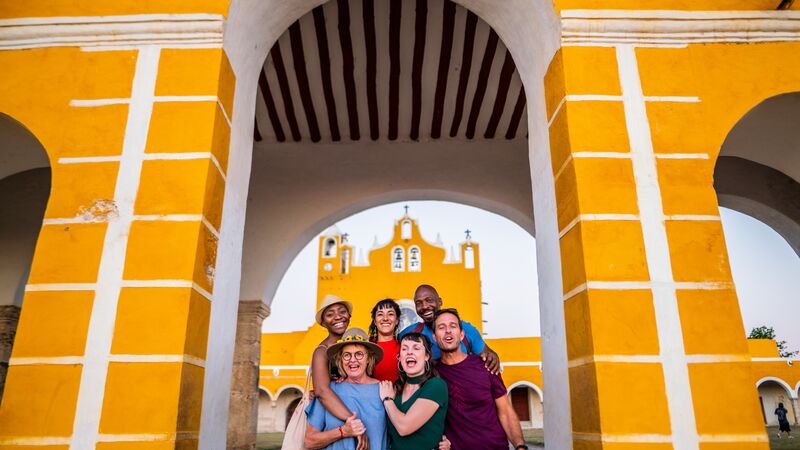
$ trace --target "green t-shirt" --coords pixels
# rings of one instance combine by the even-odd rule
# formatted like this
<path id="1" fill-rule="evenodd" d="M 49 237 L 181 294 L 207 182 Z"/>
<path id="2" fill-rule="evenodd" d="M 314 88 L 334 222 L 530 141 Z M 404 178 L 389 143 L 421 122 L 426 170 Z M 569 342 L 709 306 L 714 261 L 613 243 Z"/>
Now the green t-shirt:
<path id="1" fill-rule="evenodd" d="M 417 399 L 422 398 L 436 402 L 439 407 L 431 418 L 415 432 L 407 436 L 400 436 L 390 419 L 388 420 L 390 443 L 390 448 L 394 450 L 420 450 L 437 449 L 443 434 L 448 402 L 447 384 L 440 377 L 433 377 L 425 382 L 407 401 L 403 403 L 400 394 L 396 395 L 394 402 L 401 412 L 407 413 Z"/>

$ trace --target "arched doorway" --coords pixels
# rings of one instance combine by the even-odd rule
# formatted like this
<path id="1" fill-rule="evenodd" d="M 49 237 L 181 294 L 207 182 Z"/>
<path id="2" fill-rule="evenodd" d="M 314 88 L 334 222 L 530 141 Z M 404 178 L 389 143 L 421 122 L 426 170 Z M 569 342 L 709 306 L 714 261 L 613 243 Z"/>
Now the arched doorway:
<path id="1" fill-rule="evenodd" d="M 798 412 L 795 411 L 792 399 L 796 398 L 793 394 L 792 388 L 783 380 L 770 378 L 760 380 L 757 384 L 758 392 L 765 425 L 770 426 L 778 426 L 777 416 L 773 413 L 781 402 L 788 411 L 787 416 L 791 423 L 798 424 Z"/>
<path id="2" fill-rule="evenodd" d="M 51 189 L 51 175 L 47 153 L 34 135 L 21 124 L 7 115 L 0 114 L 0 247 L 4 256 L 0 259 L 0 400 L 2 396 L 4 384 L 15 338 L 26 284 L 35 248 Z"/>
<path id="3" fill-rule="evenodd" d="M 543 403 L 540 389 L 534 385 L 525 382 L 521 382 L 511 389 L 509 394 L 513 407 L 519 418 L 523 429 L 539 429 L 543 428 Z"/>

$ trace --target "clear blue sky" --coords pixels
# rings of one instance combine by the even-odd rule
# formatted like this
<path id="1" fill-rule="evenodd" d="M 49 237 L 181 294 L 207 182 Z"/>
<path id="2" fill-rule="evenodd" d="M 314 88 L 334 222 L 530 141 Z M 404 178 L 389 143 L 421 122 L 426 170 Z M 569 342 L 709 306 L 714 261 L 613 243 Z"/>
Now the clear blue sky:
<path id="1" fill-rule="evenodd" d="M 472 207 L 447 202 L 415 201 L 379 206 L 339 221 L 338 227 L 349 234 L 350 243 L 366 252 L 371 247 L 375 237 L 382 243 L 389 240 L 393 222 L 403 214 L 403 205 L 410 205 L 409 215 L 418 220 L 423 237 L 434 242 L 438 232 L 447 248 L 463 241 L 465 229 L 469 228 L 475 241 L 481 244 L 482 295 L 489 304 L 484 310 L 485 330 L 489 337 L 538 336 L 540 331 L 534 238 L 514 223 L 500 216 Z M 800 348 L 800 327 L 796 326 L 800 311 L 800 260 L 785 241 L 771 229 L 759 221 L 733 211 L 722 209 L 723 225 L 728 243 L 731 262 L 746 330 L 761 324 L 774 326 L 779 337 L 788 341 L 791 349 Z M 298 255 L 279 286 L 270 316 L 264 323 L 264 331 L 280 332 L 305 329 L 313 323 L 317 264 L 315 238 Z"/>

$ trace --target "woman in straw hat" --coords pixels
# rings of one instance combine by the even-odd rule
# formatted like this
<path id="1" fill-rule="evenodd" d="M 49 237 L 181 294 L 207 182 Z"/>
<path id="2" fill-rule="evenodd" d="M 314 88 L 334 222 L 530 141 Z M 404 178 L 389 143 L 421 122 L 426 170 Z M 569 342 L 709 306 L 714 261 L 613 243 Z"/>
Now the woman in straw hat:
<path id="1" fill-rule="evenodd" d="M 332 414 L 317 398 L 307 408 L 308 424 L 304 444 L 309 449 L 355 450 L 359 443 L 355 437 L 366 434 L 371 450 L 383 450 L 387 449 L 386 416 L 379 395 L 379 381 L 371 377 L 375 366 L 383 357 L 383 351 L 378 345 L 369 341 L 366 333 L 358 328 L 352 328 L 346 332 L 338 342 L 329 346 L 326 352 L 330 360 L 335 364 L 343 378 L 336 381 L 329 381 L 329 387 L 352 413 L 345 421 Z"/>

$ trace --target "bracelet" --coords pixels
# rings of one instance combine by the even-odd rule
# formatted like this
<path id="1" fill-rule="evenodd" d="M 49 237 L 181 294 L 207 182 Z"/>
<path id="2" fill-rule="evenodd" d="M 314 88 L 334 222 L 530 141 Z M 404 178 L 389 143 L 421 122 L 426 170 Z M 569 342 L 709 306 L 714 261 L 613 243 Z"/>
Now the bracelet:
<path id="1" fill-rule="evenodd" d="M 515 450 L 521 450 L 519 449 L 529 450 L 528 446 L 525 444 L 520 444 L 515 447 Z"/>
<path id="2" fill-rule="evenodd" d="M 394 398 L 387 396 L 385 397 L 384 397 L 382 401 L 385 402 L 388 400 L 393 401 L 394 401 Z"/>
<path id="3" fill-rule="evenodd" d="M 343 429 L 342 426 L 339 426 L 338 428 L 340 435 L 340 439 L 343 439 L 344 437 Z"/>

